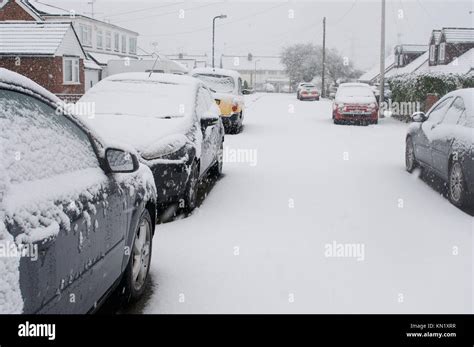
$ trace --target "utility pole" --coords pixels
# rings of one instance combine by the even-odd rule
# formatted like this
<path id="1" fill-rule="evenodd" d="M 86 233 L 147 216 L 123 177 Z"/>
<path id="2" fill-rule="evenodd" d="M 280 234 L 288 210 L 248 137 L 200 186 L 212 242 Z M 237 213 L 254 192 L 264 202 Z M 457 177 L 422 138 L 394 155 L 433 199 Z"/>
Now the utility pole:
<path id="1" fill-rule="evenodd" d="M 215 50 L 215 23 L 216 19 L 223 19 L 227 18 L 227 15 L 221 14 L 223 15 L 215 16 L 213 19 L 212 38 L 212 68 L 216 67 L 215 66 L 214 62 Z"/>
<path id="2" fill-rule="evenodd" d="M 384 114 L 383 110 L 381 106 L 384 101 L 384 86 L 385 82 L 384 78 L 385 68 L 385 0 L 382 0 L 381 13 L 381 35 L 380 58 L 380 79 L 379 84 L 380 82 L 379 89 L 379 118 L 384 118 Z"/>
<path id="3" fill-rule="evenodd" d="M 95 14 L 94 8 L 94 4 L 96 0 L 92 0 L 87 3 L 90 5 L 91 5 L 91 11 L 90 13 L 92 18 L 94 18 Z"/>
<path id="4" fill-rule="evenodd" d="M 326 42 L 325 44 L 326 38 L 326 17 L 323 17 L 323 38 L 322 57 L 322 88 L 321 95 L 323 98 L 326 97 L 325 88 L 325 48 Z"/>

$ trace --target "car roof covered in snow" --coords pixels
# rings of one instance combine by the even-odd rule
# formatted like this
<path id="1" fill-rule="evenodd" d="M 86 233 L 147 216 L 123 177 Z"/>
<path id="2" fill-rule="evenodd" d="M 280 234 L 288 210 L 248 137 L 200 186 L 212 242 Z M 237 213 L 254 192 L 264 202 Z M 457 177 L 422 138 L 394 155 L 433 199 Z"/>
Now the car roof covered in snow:
<path id="1" fill-rule="evenodd" d="M 118 81 L 123 80 L 151 82 L 159 82 L 165 84 L 171 84 L 188 85 L 192 87 L 196 87 L 203 84 L 202 82 L 195 78 L 189 76 L 163 73 L 152 73 L 150 76 L 150 72 L 133 72 L 129 73 L 123 73 L 110 76 L 104 80 L 111 81 Z"/>
<path id="2" fill-rule="evenodd" d="M 223 69 L 217 68 L 207 67 L 205 68 L 197 68 L 192 70 L 190 74 L 190 75 L 199 74 L 217 74 L 231 77 L 236 80 L 240 78 L 240 74 L 236 71 L 235 70 Z"/>
<path id="3" fill-rule="evenodd" d="M 474 112 L 474 88 L 466 88 L 464 89 L 459 89 L 451 92 L 446 95 L 447 96 L 459 96 L 463 98 L 465 106 L 468 112 L 468 113 L 473 114 Z"/>

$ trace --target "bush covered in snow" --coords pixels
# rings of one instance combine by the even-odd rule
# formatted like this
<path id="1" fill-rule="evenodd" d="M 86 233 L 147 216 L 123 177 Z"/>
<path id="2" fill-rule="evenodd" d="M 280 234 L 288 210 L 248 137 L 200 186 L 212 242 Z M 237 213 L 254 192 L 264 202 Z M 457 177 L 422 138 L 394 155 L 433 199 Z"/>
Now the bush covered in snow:
<path id="1" fill-rule="evenodd" d="M 474 87 L 474 73 L 463 75 L 448 73 L 442 73 L 424 72 L 422 73 L 397 75 L 388 80 L 392 93 L 392 102 L 418 102 L 422 105 L 421 109 L 427 111 L 425 108 L 425 102 L 428 94 L 435 94 L 440 98 L 446 94 L 454 90 L 464 88 L 470 88 Z"/>

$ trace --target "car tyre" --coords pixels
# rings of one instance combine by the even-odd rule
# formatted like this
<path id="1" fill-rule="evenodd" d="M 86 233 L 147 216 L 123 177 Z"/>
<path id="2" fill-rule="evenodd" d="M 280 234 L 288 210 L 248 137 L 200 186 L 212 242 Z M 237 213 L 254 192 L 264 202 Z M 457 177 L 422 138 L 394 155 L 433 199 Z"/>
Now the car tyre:
<path id="1" fill-rule="evenodd" d="M 132 303 L 138 301 L 143 295 L 147 285 L 149 277 L 149 271 L 151 262 L 152 248 L 153 229 L 150 215 L 147 209 L 142 214 L 135 233 L 129 262 L 123 276 L 121 286 L 118 287 L 122 289 L 122 294 L 126 304 Z"/>
<path id="2" fill-rule="evenodd" d="M 224 151 L 223 148 L 223 144 L 222 141 L 218 151 L 216 161 L 211 169 L 210 173 L 213 178 L 217 179 L 220 177 L 221 177 L 223 169 L 223 155 Z"/>
<path id="3" fill-rule="evenodd" d="M 418 164 L 415 157 L 415 153 L 413 141 L 409 136 L 406 140 L 405 161 L 406 166 L 406 170 L 410 173 L 412 173 L 415 168 L 418 167 Z"/>
<path id="4" fill-rule="evenodd" d="M 466 188 L 466 182 L 461 163 L 458 161 L 454 161 L 451 166 L 449 171 L 448 192 L 448 196 L 451 203 L 458 207 L 466 207 L 468 200 L 468 192 Z"/>

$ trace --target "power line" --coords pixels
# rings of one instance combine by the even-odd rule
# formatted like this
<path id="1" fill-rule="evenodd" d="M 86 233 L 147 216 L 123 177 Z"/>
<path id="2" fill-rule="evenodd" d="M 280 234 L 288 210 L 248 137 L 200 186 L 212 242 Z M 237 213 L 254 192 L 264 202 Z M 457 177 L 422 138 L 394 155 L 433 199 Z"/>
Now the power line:
<path id="1" fill-rule="evenodd" d="M 242 17 L 237 19 L 219 23 L 219 26 L 223 26 L 232 24 L 263 14 L 265 14 L 274 9 L 288 5 L 285 2 L 284 4 L 280 4 L 264 10 L 253 13 L 247 16 Z M 162 37 L 178 35 L 182 35 L 194 33 L 203 31 L 207 30 L 211 28 L 211 26 L 207 25 L 207 26 L 196 28 L 190 30 L 178 32 L 161 34 L 153 35 L 143 35 L 141 36 L 148 37 Z"/>
<path id="2" fill-rule="evenodd" d="M 107 18 L 125 15 L 126 14 L 139 13 L 137 12 L 149 11 L 151 10 L 165 8 L 175 6 L 186 2 L 184 1 L 178 1 L 180 2 L 175 2 L 171 4 L 169 4 L 158 6 L 149 7 L 135 10 L 122 12 L 112 12 L 112 14 L 107 16 Z"/>
<path id="3" fill-rule="evenodd" d="M 160 17 L 166 16 L 172 14 L 176 14 L 176 10 L 174 11 L 164 13 L 146 16 L 144 17 L 136 18 L 121 20 L 116 20 L 113 22 L 118 23 L 132 22 L 134 21 L 148 19 L 154 19 Z M 215 3 L 212 3 L 204 5 L 190 8 L 186 9 L 182 9 L 185 11 L 190 11 L 194 10 L 211 6 L 215 6 Z"/>
<path id="4" fill-rule="evenodd" d="M 332 26 L 337 25 L 353 10 L 357 2 L 357 0 L 354 0 L 351 6 L 348 11 L 345 12 L 342 17 L 341 17 L 334 23 L 327 24 L 329 25 L 327 26 Z"/>

